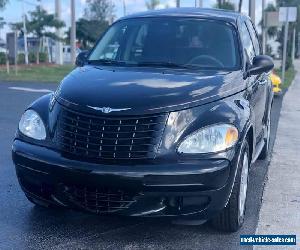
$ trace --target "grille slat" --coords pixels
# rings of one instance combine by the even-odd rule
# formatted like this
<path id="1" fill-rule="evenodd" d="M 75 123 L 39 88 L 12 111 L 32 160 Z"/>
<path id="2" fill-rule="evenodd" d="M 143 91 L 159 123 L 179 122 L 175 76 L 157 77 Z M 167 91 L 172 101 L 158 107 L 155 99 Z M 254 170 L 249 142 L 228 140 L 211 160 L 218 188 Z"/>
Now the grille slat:
<path id="1" fill-rule="evenodd" d="M 81 113 L 62 107 L 59 117 L 56 132 L 56 139 L 61 149 L 67 157 L 82 160 L 101 162 L 111 164 L 119 163 L 121 161 L 125 163 L 134 163 L 139 160 L 150 160 L 155 158 L 155 154 L 166 123 L 167 115 L 165 114 L 142 116 L 134 116 L 108 117 L 101 114 L 97 116 Z"/>
<path id="2" fill-rule="evenodd" d="M 153 152 L 155 151 L 143 150 L 145 151 L 140 150 L 140 151 L 135 150 L 134 152 L 140 153 Z M 103 153 L 109 153 L 115 150 L 102 150 Z M 98 150 L 94 150 L 89 148 L 90 151 L 93 152 L 97 153 L 99 152 Z M 78 146 L 75 147 L 79 149 L 85 150 L 86 148 Z M 126 153 L 127 153 L 132 151 L 120 151 Z M 64 143 L 64 145 L 69 146 L 69 145 Z M 114 146 L 109 146 L 112 147 Z"/>
<path id="3" fill-rule="evenodd" d="M 58 136 L 63 138 L 64 139 L 71 141 L 75 138 L 71 138 L 67 136 L 58 135 Z M 154 144 L 148 143 L 136 143 L 140 146 L 150 146 Z M 130 143 L 132 144 L 122 144 L 118 146 L 131 146 L 136 144 L 134 143 Z M 100 145 L 96 143 L 89 142 L 89 145 L 98 146 Z M 77 141 L 82 143 L 86 143 L 86 141 L 81 140 L 77 139 Z M 122 141 L 127 140 L 127 141 L 131 139 L 120 139 L 117 141 Z M 108 144 L 105 146 L 115 146 L 115 144 Z M 102 139 L 105 140 L 115 141 L 114 139 Z M 133 139 L 135 140 L 139 140 L 140 138 L 138 139 Z"/>
<path id="4" fill-rule="evenodd" d="M 146 126 L 157 125 L 165 122 L 158 122 L 146 123 L 142 123 L 140 122 L 136 124 L 131 124 L 117 123 L 113 124 L 115 123 L 110 124 L 106 122 L 105 124 L 103 123 L 96 123 L 88 122 L 80 120 L 77 120 L 81 123 L 88 124 L 90 124 L 92 126 L 102 126 L 106 127 L 104 126 L 119 127 L 121 124 L 124 127 L 133 126 L 133 127 L 137 125 L 137 124 L 140 125 Z M 68 120 L 72 122 L 78 121 L 74 119 L 65 118 L 67 119 L 65 120 Z"/>
<path id="5" fill-rule="evenodd" d="M 68 197 L 69 201 L 79 208 L 95 213 L 103 213 L 114 212 L 128 208 L 131 205 L 136 202 L 135 196 L 138 194 L 122 190 L 107 188 L 100 188 L 102 189 L 92 187 L 66 186 L 64 193 Z"/>
<path id="6" fill-rule="evenodd" d="M 72 127 L 78 131 L 80 130 L 84 130 L 92 132 L 100 133 L 101 135 L 102 131 L 104 133 L 119 134 L 132 133 L 136 131 L 136 132 L 141 133 L 151 133 L 160 132 L 164 129 L 156 130 L 143 130 L 139 131 L 134 129 L 133 132 L 121 131 L 117 131 L 101 130 L 95 130 L 81 129 L 80 127 L 76 126 L 69 126 Z M 62 132 L 75 133 L 74 131 L 69 131 L 65 129 L 61 129 L 64 131 Z"/>

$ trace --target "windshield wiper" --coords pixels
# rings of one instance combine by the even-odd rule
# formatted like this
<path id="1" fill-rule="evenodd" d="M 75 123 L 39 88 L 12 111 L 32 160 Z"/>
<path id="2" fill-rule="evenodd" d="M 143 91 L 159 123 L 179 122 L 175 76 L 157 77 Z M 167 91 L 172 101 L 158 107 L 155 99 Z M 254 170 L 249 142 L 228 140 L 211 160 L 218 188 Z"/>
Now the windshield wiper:
<path id="1" fill-rule="evenodd" d="M 172 62 L 154 61 L 147 61 L 137 62 L 133 62 L 127 61 L 129 62 L 123 61 L 121 61 L 113 59 L 99 59 L 97 60 L 88 60 L 89 65 L 90 64 L 101 65 L 117 65 L 136 66 L 140 67 L 149 66 L 159 67 L 185 69 L 197 68 L 196 66 L 190 65 L 177 64 Z"/>
<path id="2" fill-rule="evenodd" d="M 140 67 L 147 66 L 155 66 L 159 67 L 176 68 L 192 68 L 191 66 L 180 64 L 175 63 L 171 62 L 158 62 L 150 61 L 146 61 L 144 62 L 139 62 L 138 61 L 137 66 L 142 66 Z"/>
<path id="3" fill-rule="evenodd" d="M 88 60 L 89 65 L 90 64 L 103 65 L 126 65 L 126 62 L 124 61 L 120 61 L 113 59 L 100 59 L 96 60 Z"/>

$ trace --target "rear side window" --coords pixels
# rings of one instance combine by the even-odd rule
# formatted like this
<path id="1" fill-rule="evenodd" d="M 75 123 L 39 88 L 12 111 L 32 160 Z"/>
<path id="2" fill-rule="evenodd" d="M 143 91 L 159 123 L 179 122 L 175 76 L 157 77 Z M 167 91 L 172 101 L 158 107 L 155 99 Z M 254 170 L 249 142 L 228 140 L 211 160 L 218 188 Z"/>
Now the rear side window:
<path id="1" fill-rule="evenodd" d="M 256 55 L 259 55 L 260 53 L 260 46 L 257 35 L 256 31 L 254 29 L 252 22 L 250 20 L 246 20 L 246 23 L 252 39 Z"/>
<path id="2" fill-rule="evenodd" d="M 246 26 L 246 25 L 243 21 L 241 28 L 241 37 L 244 49 L 245 49 L 248 57 L 251 63 L 255 55 L 255 51 L 250 34 L 247 27 Z"/>

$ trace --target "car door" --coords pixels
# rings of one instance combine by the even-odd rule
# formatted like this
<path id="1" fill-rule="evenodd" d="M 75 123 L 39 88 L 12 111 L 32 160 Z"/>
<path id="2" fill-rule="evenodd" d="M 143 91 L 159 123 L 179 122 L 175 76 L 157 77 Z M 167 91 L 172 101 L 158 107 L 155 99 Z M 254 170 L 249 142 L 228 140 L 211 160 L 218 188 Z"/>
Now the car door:
<path id="1" fill-rule="evenodd" d="M 262 127 L 264 127 L 265 123 L 266 120 L 265 120 L 267 112 L 268 102 L 269 101 L 268 97 L 269 93 L 269 89 L 271 88 L 271 82 L 270 84 L 269 74 L 265 73 L 262 73 L 262 74 L 257 77 L 259 77 L 258 81 L 259 81 L 260 94 L 261 94 L 260 98 L 261 106 L 261 112 L 260 119 Z M 260 55 L 261 53 L 261 49 L 258 37 L 258 34 L 253 24 L 250 19 L 246 19 L 246 24 L 251 36 L 252 41 L 254 46 L 255 53 L 256 55 Z"/>
<path id="2" fill-rule="evenodd" d="M 260 74 L 262 75 L 250 76 L 247 79 L 247 83 L 251 91 L 251 95 L 250 102 L 252 107 L 254 111 L 255 121 L 255 130 L 256 142 L 260 142 L 263 137 L 263 130 L 264 126 L 263 119 L 264 119 L 267 95 L 267 86 L 268 82 L 266 74 Z M 260 48 L 259 43 L 256 36 L 256 33 L 250 20 L 244 20 L 241 24 L 241 33 L 243 46 L 244 48 L 245 58 L 247 58 L 247 67 L 251 66 L 254 57 L 260 54 Z"/>

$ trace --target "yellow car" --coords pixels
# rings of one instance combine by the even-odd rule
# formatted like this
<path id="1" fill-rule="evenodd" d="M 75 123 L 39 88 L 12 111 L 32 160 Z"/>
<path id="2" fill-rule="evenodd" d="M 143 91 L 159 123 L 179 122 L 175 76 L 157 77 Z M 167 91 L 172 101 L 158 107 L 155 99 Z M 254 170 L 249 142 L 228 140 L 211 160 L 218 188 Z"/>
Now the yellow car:
<path id="1" fill-rule="evenodd" d="M 281 94 L 282 90 L 280 87 L 280 86 L 282 82 L 280 77 L 273 72 L 270 74 L 270 78 L 273 86 L 273 90 L 274 94 Z"/>

